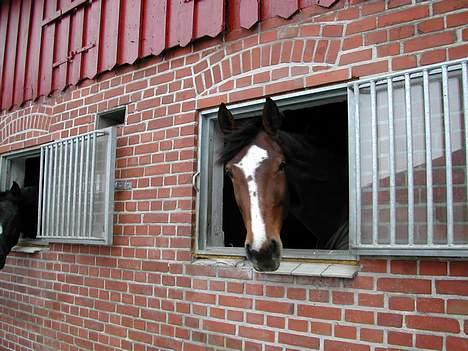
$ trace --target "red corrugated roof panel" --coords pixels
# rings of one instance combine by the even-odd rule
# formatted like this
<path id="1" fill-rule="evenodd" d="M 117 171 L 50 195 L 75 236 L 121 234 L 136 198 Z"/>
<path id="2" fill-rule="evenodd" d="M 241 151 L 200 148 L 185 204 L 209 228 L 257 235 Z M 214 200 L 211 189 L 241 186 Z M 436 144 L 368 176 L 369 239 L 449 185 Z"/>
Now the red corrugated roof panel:
<path id="1" fill-rule="evenodd" d="M 215 37 L 224 30 L 225 12 L 229 19 L 229 30 L 251 27 L 261 19 L 277 16 L 288 18 L 300 8 L 318 3 L 322 6 L 328 6 L 337 0 L 229 0 L 151 0 L 6 0 L 0 2 L 0 108 L 9 108 L 14 104 L 19 105 L 25 101 L 76 84 L 81 80 L 111 69 L 120 64 L 131 64 L 139 58 L 159 54 L 164 50 L 178 45 L 185 46 L 194 40 L 206 36 Z"/>

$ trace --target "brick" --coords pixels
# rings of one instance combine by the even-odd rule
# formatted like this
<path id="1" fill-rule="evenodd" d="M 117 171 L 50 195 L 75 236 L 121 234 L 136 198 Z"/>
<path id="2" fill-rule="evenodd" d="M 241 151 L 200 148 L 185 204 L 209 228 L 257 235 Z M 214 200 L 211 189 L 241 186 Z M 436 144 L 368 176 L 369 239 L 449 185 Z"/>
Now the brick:
<path id="1" fill-rule="evenodd" d="M 365 328 L 361 328 L 360 331 L 360 340 L 376 343 L 382 343 L 383 341 L 383 334 L 384 334 L 382 330 L 370 329 Z"/>
<path id="2" fill-rule="evenodd" d="M 450 314 L 464 315 L 468 315 L 468 300 L 452 299 L 451 299 L 447 301 L 447 313 Z"/>
<path id="3" fill-rule="evenodd" d="M 318 350 L 320 346 L 320 339 L 313 337 L 305 336 L 296 334 L 292 334 L 283 332 L 279 332 L 279 338 L 278 338 L 280 343 L 295 346 L 304 347 L 308 349 L 316 349 Z"/>
<path id="4" fill-rule="evenodd" d="M 392 261 L 391 262 L 391 273 L 398 274 L 402 274 L 415 275 L 417 272 L 417 266 L 418 262 L 416 261 L 398 260 L 394 260 Z"/>
<path id="5" fill-rule="evenodd" d="M 388 339 L 388 343 L 392 345 L 407 346 L 409 347 L 413 345 L 413 338 L 412 334 L 404 333 L 403 332 L 389 331 L 387 341 Z"/>
<path id="6" fill-rule="evenodd" d="M 256 328 L 247 327 L 243 326 L 239 326 L 239 334 L 240 336 L 252 339 L 264 341 L 269 342 L 273 342 L 275 339 L 275 333 L 269 330 Z"/>
<path id="7" fill-rule="evenodd" d="M 225 306 L 250 309 L 252 306 L 252 299 L 248 298 L 235 297 L 231 296 L 220 296 L 219 299 L 219 304 Z"/>
<path id="8" fill-rule="evenodd" d="M 451 262 L 450 263 L 450 275 L 453 276 L 461 276 L 468 277 L 468 261 L 453 261 Z"/>
<path id="9" fill-rule="evenodd" d="M 443 299 L 431 298 L 418 298 L 416 301 L 416 309 L 418 312 L 429 313 L 444 313 L 444 305 L 445 303 Z"/>
<path id="10" fill-rule="evenodd" d="M 433 4 L 433 10 L 434 14 L 439 14 L 453 11 L 467 7 L 466 1 L 462 0 L 454 0 L 446 2 L 443 1 L 436 3 Z"/>
<path id="11" fill-rule="evenodd" d="M 466 57 L 466 53 L 468 49 L 468 44 L 464 44 L 454 47 L 452 47 L 448 48 L 448 59 L 451 60 L 462 58 L 464 58 Z M 468 36 L 467 34 L 467 38 L 468 40 Z"/>
<path id="12" fill-rule="evenodd" d="M 288 321 L 288 329 L 302 332 L 307 332 L 308 330 L 308 323 L 306 320 L 290 319 Z"/>
<path id="13" fill-rule="evenodd" d="M 316 73 L 306 78 L 305 84 L 309 87 L 318 86 L 345 81 L 350 79 L 351 77 L 349 69 L 345 68 L 343 69 L 339 69 L 331 71 L 320 73 Z"/>
<path id="14" fill-rule="evenodd" d="M 403 317 L 401 314 L 387 313 L 379 313 L 381 312 L 377 313 L 377 324 L 383 326 L 387 326 L 400 328 L 402 327 Z"/>
<path id="15" fill-rule="evenodd" d="M 442 350 L 443 343 L 443 339 L 441 336 L 429 335 L 416 334 L 416 342 L 415 346 L 418 348 L 423 349 L 438 350 Z"/>
<path id="16" fill-rule="evenodd" d="M 413 316 L 409 315 L 405 317 L 407 327 L 412 329 L 425 330 L 454 333 L 458 333 L 460 330 L 459 322 L 456 320 L 442 317 L 426 316 Z"/>
<path id="17" fill-rule="evenodd" d="M 324 351 L 370 351 L 370 346 L 366 345 L 352 343 L 346 342 L 329 340 L 325 340 L 324 343 Z"/>
<path id="18" fill-rule="evenodd" d="M 375 17 L 370 17 L 368 18 L 367 18 L 349 23 L 346 29 L 346 35 L 352 35 L 350 34 L 360 33 L 372 30 L 376 28 L 377 26 L 377 22 Z"/>
<path id="19" fill-rule="evenodd" d="M 360 264 L 361 262 L 361 271 L 364 272 L 385 273 L 387 272 L 387 260 L 375 259 L 361 259 Z"/>
<path id="20" fill-rule="evenodd" d="M 378 27 L 384 27 L 408 22 L 422 18 L 428 17 L 429 13 L 429 6 L 420 6 L 418 7 L 412 7 L 401 11 L 393 12 L 379 16 L 377 20 L 378 24 Z"/>
<path id="21" fill-rule="evenodd" d="M 356 339 L 357 332 L 355 327 L 338 325 L 335 325 L 334 332 L 334 336 L 340 338 L 352 339 Z"/>
<path id="22" fill-rule="evenodd" d="M 346 310 L 345 313 L 345 320 L 349 322 L 367 324 L 373 324 L 375 323 L 374 312 L 369 311 L 355 310 Z"/>
<path id="23" fill-rule="evenodd" d="M 388 278 L 379 278 L 377 284 L 378 290 L 390 292 L 397 292 L 419 294 L 431 294 L 431 280 L 415 279 L 410 279 Z"/>
<path id="24" fill-rule="evenodd" d="M 430 34 L 423 37 L 419 37 L 405 41 L 403 45 L 405 53 L 417 51 L 425 49 L 433 48 L 439 46 L 448 45 L 454 43 L 456 39 L 455 32 L 445 32 L 443 33 Z"/>
<path id="25" fill-rule="evenodd" d="M 221 333 L 234 335 L 236 331 L 236 326 L 233 324 L 216 321 L 206 320 L 204 320 L 203 323 L 204 330 L 206 330 Z"/>
<path id="26" fill-rule="evenodd" d="M 422 275 L 435 275 L 437 276 L 442 275 L 442 276 L 447 274 L 447 262 L 431 261 L 421 261 L 420 264 L 420 272 L 418 272 Z"/>
<path id="27" fill-rule="evenodd" d="M 255 308 L 262 311 L 269 312 L 287 314 L 292 314 L 294 310 L 294 305 L 291 303 L 284 302 L 280 302 L 268 300 L 257 300 L 255 303 Z"/>
<path id="28" fill-rule="evenodd" d="M 456 351 L 467 350 L 468 348 L 468 338 L 457 337 L 451 336 L 447 336 L 446 343 L 446 350 L 449 351 Z"/>
<path id="29" fill-rule="evenodd" d="M 437 293 L 441 294 L 458 295 L 468 296 L 468 281 L 466 280 L 439 280 L 435 282 L 435 284 Z"/>
<path id="30" fill-rule="evenodd" d="M 340 60 L 340 65 L 344 65 L 358 62 L 370 60 L 372 57 L 372 49 L 363 49 L 365 50 L 356 51 L 349 53 L 345 53 L 341 55 Z"/>
<path id="31" fill-rule="evenodd" d="M 318 306 L 302 305 L 298 305 L 298 316 L 308 317 L 313 318 L 331 320 L 340 320 L 341 312 L 340 308 L 328 307 Z"/>
<path id="32" fill-rule="evenodd" d="M 384 60 L 386 61 L 378 61 L 359 65 L 352 67 L 352 76 L 358 78 L 376 74 L 380 73 L 384 73 L 388 71 L 388 61 Z"/>
<path id="33" fill-rule="evenodd" d="M 379 307 L 384 307 L 384 295 L 382 294 L 374 294 L 360 293 L 358 296 L 358 303 L 360 306 Z"/>
<path id="34" fill-rule="evenodd" d="M 407 56 L 403 56 L 392 58 L 392 69 L 395 70 L 401 70 L 406 69 L 413 68 L 417 66 L 417 59 L 415 55 L 405 55 Z"/>
<path id="35" fill-rule="evenodd" d="M 437 49 L 439 50 L 435 50 L 427 51 L 421 54 L 420 63 L 422 65 L 427 65 L 442 62 L 446 60 L 447 53 L 447 49 Z"/>
<path id="36" fill-rule="evenodd" d="M 332 291 L 332 303 L 335 304 L 347 305 L 354 304 L 354 294 L 351 292 Z"/>

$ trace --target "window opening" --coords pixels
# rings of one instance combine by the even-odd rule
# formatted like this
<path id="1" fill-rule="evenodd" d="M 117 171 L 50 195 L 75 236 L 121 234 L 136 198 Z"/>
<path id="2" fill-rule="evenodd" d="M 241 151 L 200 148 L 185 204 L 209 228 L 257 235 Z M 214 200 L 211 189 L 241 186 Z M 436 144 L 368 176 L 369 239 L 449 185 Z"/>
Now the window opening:
<path id="1" fill-rule="evenodd" d="M 125 122 L 126 111 L 126 107 L 124 106 L 125 107 L 120 107 L 112 110 L 101 113 L 100 112 L 97 116 L 96 129 L 102 129 L 117 125 L 124 124 Z"/>
<path id="2" fill-rule="evenodd" d="M 200 135 L 201 148 L 199 161 L 200 183 L 198 197 L 198 228 L 197 253 L 202 256 L 206 254 L 222 255 L 245 256 L 245 228 L 239 208 L 235 200 L 231 181 L 225 173 L 222 165 L 217 162 L 222 145 L 221 132 L 218 128 L 217 116 L 218 108 L 202 112 Z M 282 129 L 295 133 L 305 134 L 317 144 L 329 148 L 333 148 L 343 156 L 343 173 L 347 186 L 348 158 L 348 141 L 347 137 L 348 127 L 347 98 L 345 85 L 315 89 L 313 92 L 296 93 L 274 99 L 284 116 Z M 323 250 L 313 234 L 296 218 L 289 212 L 284 219 L 281 236 L 283 247 L 283 258 L 301 258 L 352 260 L 356 257 L 348 250 Z M 249 103 L 244 103 L 228 107 L 238 122 L 245 123 L 261 115 L 265 100 L 263 99 Z M 349 198 L 347 188 L 341 199 L 336 201 L 347 207 Z M 343 216 L 347 218 L 348 210 L 343 210 Z"/>
<path id="3" fill-rule="evenodd" d="M 337 155 L 341 155 L 344 166 L 342 172 L 347 180 L 348 151 L 347 146 L 347 101 L 341 101 L 307 108 L 291 109 L 283 111 L 284 118 L 281 130 L 301 136 L 313 141 L 313 145 L 333 151 Z M 245 228 L 239 208 L 235 200 L 232 183 L 228 176 L 224 174 L 223 183 L 223 212 L 222 225 L 224 236 L 224 247 L 243 247 L 245 239 Z M 281 238 L 284 249 L 321 249 L 320 245 L 313 233 L 302 222 L 289 211 L 284 219 L 281 234 Z M 325 200 L 336 202 L 338 212 L 340 205 L 348 202 L 348 193 L 347 189 L 341 194 L 331 194 L 331 198 Z M 298 195 L 293 193 L 290 188 L 290 198 Z M 331 230 L 328 223 L 323 230 Z"/>
<path id="4" fill-rule="evenodd" d="M 2 168 L 6 171 L 2 175 L 2 189 L 7 190 L 12 186 L 13 182 L 17 183 L 21 190 L 21 213 L 27 214 L 27 220 L 22 219 L 21 228 L 21 235 L 20 239 L 35 239 L 37 234 L 38 212 L 39 172 L 40 174 L 40 154 L 38 150 L 27 152 L 23 152 L 4 157 L 2 161 Z"/>

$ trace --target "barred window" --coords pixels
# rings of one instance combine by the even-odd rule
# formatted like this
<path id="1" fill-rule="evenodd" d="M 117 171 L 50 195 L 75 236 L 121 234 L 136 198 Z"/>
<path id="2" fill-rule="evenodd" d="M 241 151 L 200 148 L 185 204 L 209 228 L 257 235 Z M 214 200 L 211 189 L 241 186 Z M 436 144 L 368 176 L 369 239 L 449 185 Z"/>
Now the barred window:
<path id="1" fill-rule="evenodd" d="M 112 245 L 113 215 L 113 206 L 116 130 L 111 127 L 87 134 L 58 141 L 42 146 L 40 153 L 40 162 L 38 233 L 37 237 L 52 242 L 82 243 L 108 245 Z"/>
<path id="2" fill-rule="evenodd" d="M 468 85 L 467 60 L 465 59 L 342 84 L 279 96 L 275 100 L 281 110 L 313 109 L 325 104 L 337 105 L 347 101 L 347 107 L 338 111 L 345 115 L 349 164 L 349 250 L 323 250 L 285 247 L 284 258 L 356 259 L 359 255 L 468 256 L 468 157 L 466 149 L 468 142 Z M 225 180 L 222 166 L 216 162 L 222 143 L 216 121 L 217 108 L 201 112 L 199 147 L 198 211 L 196 253 L 201 255 L 244 256 L 243 242 L 229 242 L 229 231 L 239 228 L 240 217 L 235 204 L 225 190 L 230 186 Z M 259 115 L 264 99 L 228 106 L 236 119 L 254 118 Z M 323 119 L 331 119 L 332 115 L 323 115 Z M 336 119 L 337 126 L 344 122 Z"/>
<path id="3" fill-rule="evenodd" d="M 445 64 L 357 82 L 349 87 L 350 115 L 352 134 L 350 147 L 354 173 L 350 172 L 352 179 L 351 216 L 354 235 L 352 245 L 359 253 L 378 254 L 467 256 L 468 252 L 467 153 L 468 103 L 467 60 Z"/>
<path id="4" fill-rule="evenodd" d="M 42 146 L 1 155 L 0 160 L 0 190 L 9 189 L 14 180 L 30 194 L 35 194 L 31 203 L 30 223 L 27 233 L 23 233 L 23 238 L 35 238 L 42 241 L 106 245 L 112 245 L 114 177 L 116 134 L 115 126 L 87 134 L 53 142 Z"/>

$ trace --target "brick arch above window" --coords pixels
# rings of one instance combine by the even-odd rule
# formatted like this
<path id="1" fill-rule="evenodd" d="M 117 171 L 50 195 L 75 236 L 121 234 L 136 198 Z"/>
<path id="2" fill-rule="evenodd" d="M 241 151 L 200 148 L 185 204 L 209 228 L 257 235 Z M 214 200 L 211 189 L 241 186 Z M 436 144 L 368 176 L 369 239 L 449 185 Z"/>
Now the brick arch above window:
<path id="1" fill-rule="evenodd" d="M 20 110 L 16 113 L 5 118 L 0 124 L 0 136 L 1 144 L 9 144 L 15 142 L 24 141 L 44 135 L 49 134 L 52 120 L 51 115 L 51 108 L 37 105 L 24 110 Z"/>
<path id="2" fill-rule="evenodd" d="M 320 40 L 309 38 L 291 38 L 263 44 L 256 43 L 249 38 L 243 43 L 236 43 L 220 48 L 193 67 L 195 89 L 199 98 L 197 107 L 202 108 L 212 106 L 222 101 L 229 102 L 235 102 L 288 91 L 298 90 L 310 87 L 349 80 L 352 76 L 350 67 L 340 68 L 338 64 L 338 54 L 341 47 L 341 40 L 327 39 Z"/>

